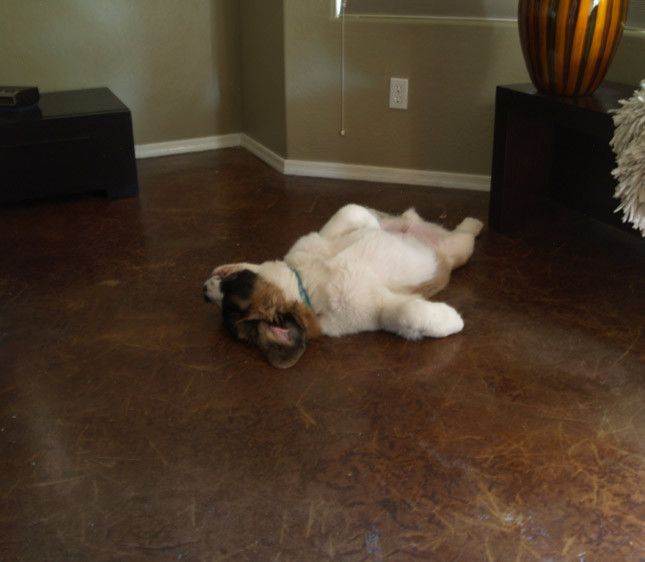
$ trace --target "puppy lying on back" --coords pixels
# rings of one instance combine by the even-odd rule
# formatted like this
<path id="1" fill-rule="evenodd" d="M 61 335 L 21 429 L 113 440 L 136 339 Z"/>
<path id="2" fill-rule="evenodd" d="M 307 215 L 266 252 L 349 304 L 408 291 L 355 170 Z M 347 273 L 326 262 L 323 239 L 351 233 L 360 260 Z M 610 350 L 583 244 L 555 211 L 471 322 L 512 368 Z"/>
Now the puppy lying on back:
<path id="1" fill-rule="evenodd" d="M 205 300 L 221 305 L 225 329 L 236 338 L 256 344 L 272 365 L 285 369 L 295 364 L 305 350 L 307 340 L 322 334 L 333 336 L 383 329 L 412 340 L 428 337 L 444 337 L 461 331 L 464 324 L 458 312 L 448 304 L 426 300 L 446 286 L 452 270 L 464 264 L 472 254 L 475 238 L 484 226 L 478 219 L 465 218 L 453 232 L 425 221 L 412 208 L 397 217 L 353 204 L 340 209 L 320 230 L 300 238 L 281 261 L 271 261 L 261 264 L 237 263 L 218 266 L 203 286 Z"/>

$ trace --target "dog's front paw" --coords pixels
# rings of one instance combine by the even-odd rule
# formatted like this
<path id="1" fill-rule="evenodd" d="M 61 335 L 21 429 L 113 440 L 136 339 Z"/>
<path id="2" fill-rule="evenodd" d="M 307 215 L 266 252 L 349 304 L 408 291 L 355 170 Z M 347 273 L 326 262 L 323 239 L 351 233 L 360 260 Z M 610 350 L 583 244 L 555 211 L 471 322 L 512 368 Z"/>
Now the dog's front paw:
<path id="1" fill-rule="evenodd" d="M 341 236 L 356 229 L 365 228 L 379 228 L 379 221 L 375 213 L 366 208 L 356 204 L 348 204 L 341 208 L 328 222 L 320 231 L 320 235 L 325 238 L 331 238 Z"/>
<path id="2" fill-rule="evenodd" d="M 405 304 L 399 312 L 399 332 L 404 338 L 415 340 L 425 337 L 445 337 L 461 331 L 464 326 L 464 321 L 455 309 L 444 303 L 436 303 L 420 300 L 415 300 Z"/>
<path id="3" fill-rule="evenodd" d="M 212 271 L 211 276 L 221 280 L 240 270 L 241 266 L 238 264 L 224 264 L 226 265 L 221 265 L 217 267 Z"/>

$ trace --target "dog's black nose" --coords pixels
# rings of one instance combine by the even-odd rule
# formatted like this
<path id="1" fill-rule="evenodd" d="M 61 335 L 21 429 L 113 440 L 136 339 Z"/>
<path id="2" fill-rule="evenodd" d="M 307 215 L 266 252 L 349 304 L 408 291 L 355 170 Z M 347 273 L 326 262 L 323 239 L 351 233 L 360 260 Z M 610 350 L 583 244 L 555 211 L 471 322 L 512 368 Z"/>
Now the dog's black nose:
<path id="1" fill-rule="evenodd" d="M 203 297 L 205 301 L 210 303 L 211 301 L 207 293 L 208 289 L 206 285 L 204 285 L 203 288 Z"/>

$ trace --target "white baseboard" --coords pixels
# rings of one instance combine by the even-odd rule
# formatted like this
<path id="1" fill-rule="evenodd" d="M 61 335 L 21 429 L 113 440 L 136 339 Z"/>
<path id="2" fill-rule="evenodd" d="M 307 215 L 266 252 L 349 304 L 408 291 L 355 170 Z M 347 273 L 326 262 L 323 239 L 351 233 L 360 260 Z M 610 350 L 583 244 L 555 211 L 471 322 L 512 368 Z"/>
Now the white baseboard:
<path id="1" fill-rule="evenodd" d="M 490 176 L 425 170 L 396 168 L 353 164 L 294 160 L 286 160 L 284 173 L 288 175 L 294 175 L 352 180 L 356 180 L 413 185 L 486 191 L 490 191 Z"/>
<path id="2" fill-rule="evenodd" d="M 234 134 L 217 135 L 197 138 L 181 139 L 171 141 L 147 144 L 135 145 L 135 155 L 137 159 L 146 158 L 167 156 L 195 152 L 231 147 L 240 146 L 241 142 L 241 133 L 232 133 Z"/>
<path id="3" fill-rule="evenodd" d="M 298 160 L 286 159 L 251 137 L 243 133 L 230 134 L 141 145 L 135 146 L 136 158 L 146 158 L 202 151 L 228 147 L 242 146 L 279 172 L 288 175 L 402 184 L 486 191 L 490 191 L 490 176 L 426 170 L 410 169 L 328 162 Z"/>
<path id="4" fill-rule="evenodd" d="M 285 159 L 254 139 L 243 133 L 241 145 L 281 173 L 288 175 L 391 183 L 484 191 L 490 191 L 490 176 L 436 171 L 397 168 L 341 163 Z"/>
<path id="5" fill-rule="evenodd" d="M 281 173 L 285 173 L 285 164 L 287 161 L 281 156 L 246 134 L 241 134 L 241 146 L 248 150 L 250 152 Z"/>

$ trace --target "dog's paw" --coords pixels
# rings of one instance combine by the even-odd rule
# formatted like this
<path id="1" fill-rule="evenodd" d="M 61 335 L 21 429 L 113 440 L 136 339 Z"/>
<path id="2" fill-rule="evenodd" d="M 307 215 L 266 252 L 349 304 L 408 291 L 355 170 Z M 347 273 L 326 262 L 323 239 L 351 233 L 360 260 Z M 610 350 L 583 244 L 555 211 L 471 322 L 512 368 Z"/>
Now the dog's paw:
<path id="1" fill-rule="evenodd" d="M 444 303 L 435 303 L 426 301 L 416 300 L 407 303 L 400 312 L 399 322 L 400 334 L 408 339 L 416 340 L 425 337 L 432 337 L 436 338 L 445 337 L 461 331 L 464 326 L 464 321 L 455 309 Z"/>
<path id="2" fill-rule="evenodd" d="M 221 265 L 215 268 L 211 274 L 211 277 L 214 277 L 220 280 L 224 279 L 235 273 L 239 272 L 243 270 L 248 270 L 252 272 L 257 273 L 259 269 L 259 265 L 243 262 L 233 263 Z"/>
<path id="3" fill-rule="evenodd" d="M 458 312 L 452 307 L 444 303 L 428 303 L 431 307 L 430 313 L 432 317 L 428 330 L 427 335 L 433 337 L 445 337 L 461 331 L 464 326 L 464 321 Z"/>
<path id="4" fill-rule="evenodd" d="M 226 265 L 221 265 L 217 267 L 212 271 L 211 276 L 221 280 L 241 269 L 240 264 L 224 264 Z"/>
<path id="5" fill-rule="evenodd" d="M 456 229 L 457 231 L 469 233 L 476 236 L 480 233 L 483 228 L 484 224 L 483 222 L 475 218 L 467 217 L 458 225 Z"/>
<path id="6" fill-rule="evenodd" d="M 328 222 L 320 231 L 320 235 L 326 238 L 332 238 L 340 236 L 357 229 L 364 228 L 379 228 L 379 221 L 377 217 L 373 212 L 366 208 L 356 204 L 348 204 L 341 208 Z"/>
<path id="7" fill-rule="evenodd" d="M 423 220 L 418 214 L 414 208 L 410 208 L 403 213 L 402 212 L 401 218 L 405 219 L 408 224 L 412 224 L 416 223 L 423 222 Z"/>

